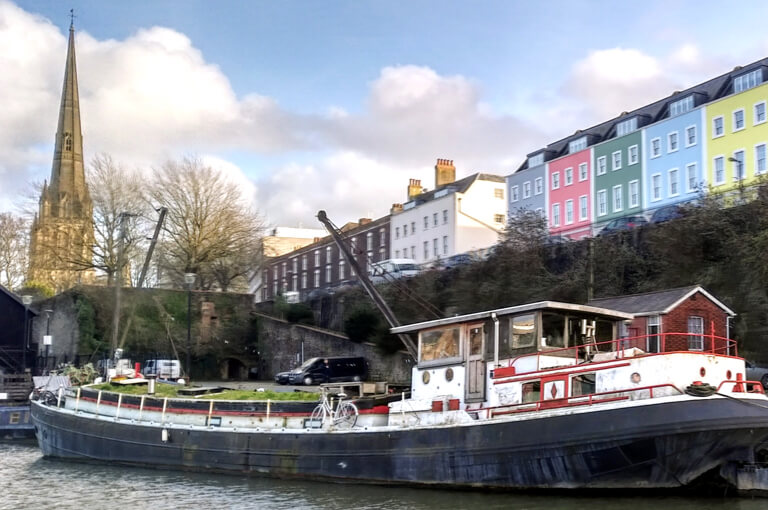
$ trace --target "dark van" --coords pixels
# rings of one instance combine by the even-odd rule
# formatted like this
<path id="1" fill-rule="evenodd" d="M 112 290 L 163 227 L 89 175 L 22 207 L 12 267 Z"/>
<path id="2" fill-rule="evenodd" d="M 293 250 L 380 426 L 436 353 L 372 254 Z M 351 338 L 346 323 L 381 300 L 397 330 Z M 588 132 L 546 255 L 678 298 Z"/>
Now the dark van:
<path id="1" fill-rule="evenodd" d="M 312 358 L 306 361 L 299 367 L 291 371 L 289 378 L 289 383 L 293 385 L 308 385 L 335 382 L 360 381 L 364 380 L 367 375 L 367 363 L 364 357 L 328 357 L 326 358 Z"/>

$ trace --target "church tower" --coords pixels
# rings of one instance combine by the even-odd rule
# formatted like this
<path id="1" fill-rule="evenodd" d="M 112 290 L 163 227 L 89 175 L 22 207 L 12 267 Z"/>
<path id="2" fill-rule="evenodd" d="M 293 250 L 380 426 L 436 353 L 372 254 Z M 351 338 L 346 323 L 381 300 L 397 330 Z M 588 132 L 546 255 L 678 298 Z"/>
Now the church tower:
<path id="1" fill-rule="evenodd" d="M 92 214 L 93 208 L 85 178 L 74 39 L 75 31 L 71 23 L 56 139 L 50 181 L 44 183 L 39 202 L 39 208 L 32 225 L 30 239 L 30 264 L 28 280 L 48 284 L 59 292 L 80 283 L 90 283 L 94 277 L 91 266 L 94 237 Z"/>

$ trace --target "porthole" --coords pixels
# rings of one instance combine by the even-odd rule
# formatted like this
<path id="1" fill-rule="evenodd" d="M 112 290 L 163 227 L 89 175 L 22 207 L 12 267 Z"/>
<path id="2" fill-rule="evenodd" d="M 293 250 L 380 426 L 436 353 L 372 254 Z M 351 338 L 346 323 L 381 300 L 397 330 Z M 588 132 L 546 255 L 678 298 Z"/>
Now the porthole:
<path id="1" fill-rule="evenodd" d="M 703 367 L 701 367 L 700 370 L 700 376 L 704 377 L 706 374 L 706 369 Z"/>
<path id="2" fill-rule="evenodd" d="M 641 375 L 637 372 L 635 372 L 631 374 L 631 382 L 636 384 L 640 382 L 641 380 Z"/>
<path id="3" fill-rule="evenodd" d="M 422 374 L 422 380 L 425 385 L 429 383 L 430 379 L 430 375 L 428 371 L 424 371 Z"/>
<path id="4" fill-rule="evenodd" d="M 447 368 L 445 372 L 445 377 L 446 381 L 451 382 L 454 376 L 454 373 L 452 368 Z"/>
<path id="5" fill-rule="evenodd" d="M 731 380 L 732 378 L 732 374 L 731 370 L 727 370 L 726 377 L 727 380 Z"/>

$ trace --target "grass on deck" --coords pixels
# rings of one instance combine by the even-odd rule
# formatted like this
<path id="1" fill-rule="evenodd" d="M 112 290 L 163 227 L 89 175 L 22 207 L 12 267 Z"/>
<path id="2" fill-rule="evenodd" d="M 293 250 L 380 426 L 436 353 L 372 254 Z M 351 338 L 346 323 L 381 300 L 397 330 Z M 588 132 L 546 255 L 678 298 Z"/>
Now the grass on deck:
<path id="1" fill-rule="evenodd" d="M 155 397 L 182 398 L 202 400 L 250 400 L 303 401 L 317 402 L 321 396 L 317 393 L 305 392 L 278 392 L 269 390 L 261 392 L 246 390 L 225 390 L 220 393 L 205 394 L 195 397 L 178 394 L 178 390 L 187 387 L 185 386 L 157 383 L 155 389 Z M 98 385 L 92 386 L 93 389 L 133 395 L 147 395 L 147 385 L 122 385 L 105 383 Z"/>

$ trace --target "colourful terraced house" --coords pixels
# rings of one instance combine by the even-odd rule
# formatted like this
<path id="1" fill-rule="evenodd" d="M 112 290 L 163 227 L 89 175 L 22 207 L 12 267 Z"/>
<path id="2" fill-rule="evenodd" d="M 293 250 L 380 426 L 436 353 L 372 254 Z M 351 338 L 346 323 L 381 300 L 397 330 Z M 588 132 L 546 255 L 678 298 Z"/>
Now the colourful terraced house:
<path id="1" fill-rule="evenodd" d="M 768 141 L 768 128 L 766 112 L 766 102 L 768 98 L 768 83 L 764 83 L 768 75 L 768 68 L 765 61 L 761 61 L 743 69 L 733 77 L 730 94 L 707 104 L 706 110 L 708 178 L 712 192 L 734 195 L 765 179 L 766 169 L 766 145 Z"/>
<path id="2" fill-rule="evenodd" d="M 590 135 L 581 135 L 567 142 L 567 154 L 549 162 L 547 171 L 548 177 L 549 209 L 549 229 L 551 235 L 565 237 L 572 239 L 579 239 L 591 235 L 591 206 L 590 199 L 592 150 L 587 147 Z"/>
<path id="3" fill-rule="evenodd" d="M 518 171 L 506 178 L 508 202 L 508 214 L 513 217 L 521 210 L 537 211 L 546 218 L 547 203 L 547 159 L 551 158 L 551 153 L 545 150 L 540 150 L 530 154 Z"/>
<path id="4" fill-rule="evenodd" d="M 703 125 L 705 121 L 705 108 L 701 106 L 705 98 L 703 94 L 694 92 L 669 103 L 669 117 L 646 127 L 643 131 L 644 160 L 643 187 L 644 202 L 642 208 L 651 214 L 662 207 L 695 200 L 706 187 L 703 159 Z"/>
<path id="5" fill-rule="evenodd" d="M 523 205 L 544 211 L 552 234 L 576 239 L 586 235 L 588 225 L 594 235 L 614 219 L 636 215 L 652 218 L 653 213 L 664 207 L 695 200 L 703 193 L 723 193 L 731 196 L 750 191 L 756 183 L 768 182 L 768 163 L 766 156 L 768 141 L 768 82 L 768 58 L 724 74 L 598 125 L 584 130 L 533 153 L 517 172 L 507 177 L 510 193 L 510 216 Z M 546 184 L 540 196 L 526 194 L 543 175 Z M 586 179 L 580 182 L 579 177 L 585 163 L 588 173 Z M 587 195 L 586 221 L 584 217 L 583 197 Z"/>
<path id="6" fill-rule="evenodd" d="M 595 163 L 594 194 L 595 224 L 598 229 L 611 220 L 630 215 L 640 214 L 642 210 L 642 189 L 640 185 L 642 174 L 642 135 L 638 128 L 649 120 L 649 115 L 633 114 L 615 124 L 615 128 L 609 133 L 608 140 L 593 147 Z M 610 137 L 611 133 L 615 133 L 615 137 Z"/>

